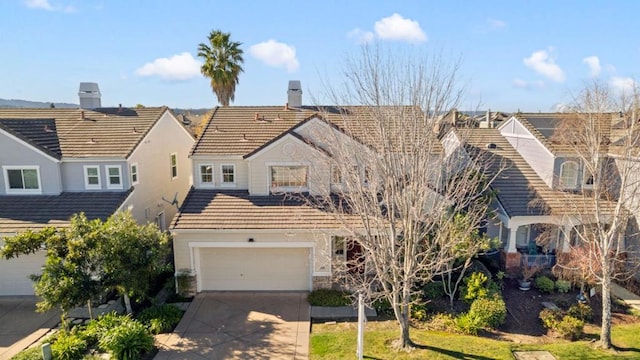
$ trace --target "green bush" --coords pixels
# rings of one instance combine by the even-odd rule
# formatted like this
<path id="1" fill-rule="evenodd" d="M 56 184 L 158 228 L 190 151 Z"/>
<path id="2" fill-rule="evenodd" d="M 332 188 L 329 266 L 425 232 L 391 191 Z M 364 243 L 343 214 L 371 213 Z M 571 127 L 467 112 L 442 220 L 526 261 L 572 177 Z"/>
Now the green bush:
<path id="1" fill-rule="evenodd" d="M 329 289 L 319 289 L 311 292 L 308 296 L 308 302 L 313 306 L 346 306 L 351 304 L 350 294 L 346 291 L 342 291 Z"/>
<path id="2" fill-rule="evenodd" d="M 583 332 L 584 325 L 584 321 L 581 320 L 569 315 L 565 315 L 558 323 L 555 329 L 563 338 L 570 340 L 575 340 L 579 339 Z"/>
<path id="3" fill-rule="evenodd" d="M 473 272 L 470 276 L 463 278 L 464 285 L 461 289 L 461 296 L 467 303 L 471 303 L 475 300 L 479 298 L 483 298 L 489 296 L 489 291 L 485 285 L 489 279 L 484 273 L 480 272 Z"/>
<path id="4" fill-rule="evenodd" d="M 553 292 L 555 285 L 553 281 L 554 280 L 552 280 L 546 276 L 538 276 L 535 280 L 535 287 L 541 292 L 545 293 L 549 293 Z"/>
<path id="5" fill-rule="evenodd" d="M 99 338 L 99 347 L 109 352 L 114 359 L 119 360 L 131 360 L 140 359 L 142 354 L 151 351 L 154 345 L 154 339 L 144 324 L 125 316 L 127 320 L 121 324 L 115 327 L 110 329 Z"/>
<path id="6" fill-rule="evenodd" d="M 455 318 L 456 329 L 460 332 L 464 334 L 471 335 L 477 335 L 480 328 L 478 321 L 476 317 L 469 313 L 462 313 Z"/>
<path id="7" fill-rule="evenodd" d="M 539 314 L 539 318 L 542 322 L 543 326 L 548 329 L 555 329 L 558 323 L 562 316 L 562 312 L 545 308 Z"/>
<path id="8" fill-rule="evenodd" d="M 555 283 L 555 289 L 560 293 L 565 293 L 569 292 L 572 286 L 572 283 L 569 281 L 561 279 L 558 279 Z"/>
<path id="9" fill-rule="evenodd" d="M 507 311 L 505 302 L 499 295 L 495 294 L 490 298 L 481 298 L 477 299 L 472 303 L 469 311 L 469 315 L 476 318 L 478 326 L 483 327 L 497 328 L 505 322 Z"/>
<path id="10" fill-rule="evenodd" d="M 431 318 L 427 326 L 432 330 L 452 332 L 457 330 L 456 322 L 452 315 L 447 313 L 438 313 Z"/>
<path id="11" fill-rule="evenodd" d="M 410 318 L 419 321 L 426 321 L 428 317 L 427 307 L 427 303 L 418 302 L 420 303 L 415 303 L 410 305 Z"/>
<path id="12" fill-rule="evenodd" d="M 42 360 L 42 355 L 41 348 L 39 347 L 33 347 L 28 349 L 27 349 L 15 355 L 10 359 L 12 360 Z"/>
<path id="13" fill-rule="evenodd" d="M 578 303 L 573 305 L 569 308 L 567 313 L 568 315 L 583 321 L 591 321 L 593 318 L 593 311 L 591 307 L 587 304 Z"/>
<path id="14" fill-rule="evenodd" d="M 66 332 L 61 332 L 58 336 L 56 340 L 51 346 L 53 358 L 59 360 L 77 360 L 82 359 L 87 349 L 87 342 L 82 337 L 77 334 Z"/>
<path id="15" fill-rule="evenodd" d="M 173 329 L 180 321 L 184 312 L 176 307 L 175 305 L 165 304 L 160 306 L 155 306 L 144 309 L 138 316 L 138 320 L 147 326 L 152 334 L 157 334 L 167 332 Z"/>
<path id="16" fill-rule="evenodd" d="M 445 296 L 444 288 L 442 282 L 438 281 L 432 281 L 423 286 L 422 291 L 425 298 L 432 300 L 441 298 Z"/>
<path id="17" fill-rule="evenodd" d="M 83 333 L 84 337 L 90 342 L 93 343 L 97 342 L 100 337 L 110 329 L 114 328 L 131 319 L 127 316 L 123 316 L 118 314 L 114 312 L 109 312 L 111 313 L 104 314 L 93 320 L 89 322 Z"/>
<path id="18" fill-rule="evenodd" d="M 385 298 L 380 298 L 376 300 L 372 304 L 378 315 L 394 315 L 393 310 L 389 301 Z"/>

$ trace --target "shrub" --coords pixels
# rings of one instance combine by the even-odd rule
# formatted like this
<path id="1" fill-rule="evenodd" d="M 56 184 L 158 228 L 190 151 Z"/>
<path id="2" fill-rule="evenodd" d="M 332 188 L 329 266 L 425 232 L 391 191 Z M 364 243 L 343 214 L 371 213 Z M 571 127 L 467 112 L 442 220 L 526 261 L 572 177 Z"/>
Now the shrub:
<path id="1" fill-rule="evenodd" d="M 66 332 L 61 332 L 58 336 L 56 340 L 51 346 L 53 358 L 60 360 L 75 360 L 82 359 L 87 349 L 87 343 L 77 334 Z"/>
<path id="2" fill-rule="evenodd" d="M 584 326 L 584 321 L 581 320 L 569 315 L 565 315 L 558 323 L 555 329 L 563 338 L 571 340 L 576 340 L 582 335 Z"/>
<path id="3" fill-rule="evenodd" d="M 558 279 L 555 283 L 555 287 L 558 292 L 561 293 L 568 293 L 572 286 L 572 283 L 569 281 L 561 279 Z"/>
<path id="4" fill-rule="evenodd" d="M 470 276 L 463 278 L 464 285 L 461 289 L 461 295 L 462 299 L 471 304 L 475 299 L 482 298 L 489 296 L 489 292 L 485 284 L 489 279 L 484 273 L 480 272 L 474 272 Z"/>
<path id="5" fill-rule="evenodd" d="M 428 315 L 427 314 L 427 304 L 422 302 L 417 302 L 419 303 L 414 303 L 410 305 L 410 318 L 419 321 L 423 321 L 427 320 Z"/>
<path id="6" fill-rule="evenodd" d="M 505 302 L 499 295 L 495 294 L 490 298 L 483 298 L 477 299 L 472 303 L 469 311 L 469 315 L 476 318 L 478 326 L 483 327 L 497 328 L 504 323 L 507 311 Z"/>
<path id="7" fill-rule="evenodd" d="M 464 334 L 471 335 L 477 335 L 480 328 L 476 317 L 475 317 L 469 313 L 462 313 L 455 318 L 455 323 L 456 329 L 460 332 Z"/>
<path id="8" fill-rule="evenodd" d="M 428 326 L 430 329 L 440 331 L 445 331 L 449 332 L 457 330 L 455 319 L 453 318 L 451 314 L 445 313 L 438 313 L 430 319 Z"/>
<path id="9" fill-rule="evenodd" d="M 336 290 L 328 289 L 319 289 L 311 292 L 308 296 L 308 302 L 313 306 L 345 306 L 351 304 L 351 300 L 348 292 Z"/>
<path id="10" fill-rule="evenodd" d="M 154 338 L 143 324 L 130 318 L 124 317 L 128 320 L 115 327 L 110 329 L 99 338 L 99 346 L 110 353 L 112 357 L 117 360 L 129 360 L 140 359 L 142 354 L 149 352 L 154 347 Z"/>
<path id="11" fill-rule="evenodd" d="M 11 358 L 11 360 L 42 360 L 42 356 L 41 349 L 40 347 L 33 347 L 22 351 Z"/>
<path id="12" fill-rule="evenodd" d="M 389 301 L 385 298 L 380 298 L 376 300 L 372 304 L 378 315 L 382 314 L 385 315 L 394 315 L 393 310 Z"/>
<path id="13" fill-rule="evenodd" d="M 538 276 L 535 280 L 535 285 L 538 290 L 545 293 L 551 293 L 554 289 L 554 283 L 551 279 L 546 276 Z"/>
<path id="14" fill-rule="evenodd" d="M 445 292 L 443 286 L 443 284 L 439 281 L 432 281 L 423 286 L 422 291 L 425 298 L 430 299 L 436 299 L 441 298 L 445 296 Z"/>
<path id="15" fill-rule="evenodd" d="M 591 321 L 593 318 L 593 312 L 591 307 L 587 304 L 578 303 L 573 305 L 569 308 L 567 313 L 568 315 L 583 321 Z"/>
<path id="16" fill-rule="evenodd" d="M 150 307 L 145 309 L 139 314 L 138 319 L 140 321 L 148 327 L 152 334 L 157 334 L 167 332 L 173 329 L 181 320 L 183 312 L 175 306 L 168 304 L 163 304 L 165 305 Z"/>
<path id="17" fill-rule="evenodd" d="M 89 323 L 84 331 L 84 336 L 88 341 L 93 343 L 97 342 L 100 337 L 106 332 L 111 329 L 120 325 L 124 322 L 131 319 L 127 316 L 123 316 L 113 312 L 110 313 L 104 314 L 93 320 Z"/>
<path id="18" fill-rule="evenodd" d="M 558 311 L 545 308 L 539 314 L 539 318 L 542 322 L 543 326 L 548 329 L 555 329 L 562 315 L 562 313 Z"/>

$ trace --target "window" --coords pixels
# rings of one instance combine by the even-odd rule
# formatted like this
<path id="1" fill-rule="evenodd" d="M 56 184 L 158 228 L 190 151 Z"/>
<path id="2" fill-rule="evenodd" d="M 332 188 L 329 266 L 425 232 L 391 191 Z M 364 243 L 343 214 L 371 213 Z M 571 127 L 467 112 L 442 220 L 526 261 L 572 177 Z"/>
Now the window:
<path id="1" fill-rule="evenodd" d="M 575 189 L 577 185 L 578 171 L 578 164 L 573 161 L 566 161 L 561 165 L 560 174 L 560 186 L 564 188 L 571 189 Z"/>
<path id="2" fill-rule="evenodd" d="M 7 193 L 40 193 L 41 191 L 40 185 L 39 168 L 36 166 L 3 166 L 5 181 L 5 188 Z"/>
<path id="3" fill-rule="evenodd" d="M 594 182 L 594 177 L 592 173 L 585 167 L 583 173 L 583 188 L 589 188 L 589 189 L 593 188 Z"/>
<path id="4" fill-rule="evenodd" d="M 307 166 L 271 166 L 271 187 L 307 187 Z"/>
<path id="5" fill-rule="evenodd" d="M 524 226 L 519 226 L 516 232 L 516 247 L 521 248 L 525 248 L 528 246 L 530 239 L 530 226 L 528 225 L 522 225 Z"/>
<path id="6" fill-rule="evenodd" d="M 231 164 L 224 164 L 226 165 L 221 165 L 221 185 L 234 185 L 235 183 L 235 165 Z"/>
<path id="7" fill-rule="evenodd" d="M 171 178 L 173 179 L 177 178 L 178 174 L 177 167 L 177 154 L 174 153 L 170 155 L 170 164 Z"/>
<path id="8" fill-rule="evenodd" d="M 213 166 L 210 164 L 203 164 L 205 165 L 200 165 L 200 176 L 201 184 L 207 184 L 212 185 L 213 183 Z"/>
<path id="9" fill-rule="evenodd" d="M 99 166 L 84 166 L 85 178 L 85 189 L 100 189 L 101 187 Z"/>
<path id="10" fill-rule="evenodd" d="M 107 188 L 110 189 L 122 189 L 123 187 L 121 175 L 121 167 L 119 166 L 106 166 L 107 178 Z"/>
<path id="11" fill-rule="evenodd" d="M 338 184 L 336 185 L 342 184 L 342 175 L 339 167 L 335 166 L 333 166 L 332 169 L 332 180 L 331 180 L 333 184 Z"/>
<path id="12" fill-rule="evenodd" d="M 345 238 L 341 236 L 334 236 L 332 239 L 332 252 L 333 250 L 332 258 L 335 260 L 346 261 L 346 245 L 347 243 Z"/>
<path id="13" fill-rule="evenodd" d="M 138 164 L 134 164 L 136 163 L 130 165 L 130 172 L 132 185 L 138 184 L 139 180 L 138 169 Z"/>

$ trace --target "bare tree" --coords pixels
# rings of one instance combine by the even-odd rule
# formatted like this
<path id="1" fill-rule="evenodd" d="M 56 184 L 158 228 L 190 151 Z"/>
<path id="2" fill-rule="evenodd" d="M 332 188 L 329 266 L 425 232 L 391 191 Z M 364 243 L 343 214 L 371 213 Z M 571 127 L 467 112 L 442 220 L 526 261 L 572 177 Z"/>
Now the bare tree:
<path id="1" fill-rule="evenodd" d="M 359 104 L 354 106 L 324 108 L 323 117 L 328 120 L 327 130 L 314 137 L 328 154 L 332 183 L 331 190 L 316 203 L 339 220 L 352 253 L 342 265 L 334 264 L 333 272 L 353 290 L 363 293 L 369 301 L 385 300 L 390 303 L 400 328 L 399 348 L 406 349 L 415 345 L 410 338 L 410 305 L 418 300 L 420 285 L 430 281 L 460 254 L 458 247 L 464 238 L 449 237 L 447 231 L 441 232 L 459 214 L 465 214 L 472 226 L 479 227 L 485 217 L 488 205 L 487 201 L 478 201 L 487 190 L 490 182 L 485 175 L 485 166 L 478 159 L 463 152 L 445 151 L 434 130 L 442 114 L 459 103 L 462 95 L 457 78 L 458 64 L 445 62 L 442 56 L 421 57 L 365 47 L 360 55 L 349 60 L 344 73 L 345 83 L 343 87 L 330 89 L 330 98 L 337 104 Z"/>
<path id="2" fill-rule="evenodd" d="M 637 208 L 640 191 L 638 180 L 639 167 L 638 156 L 640 141 L 636 93 L 619 95 L 612 93 L 606 85 L 595 82 L 584 88 L 559 124 L 551 140 L 568 148 L 568 158 L 573 158 L 582 168 L 583 178 L 579 201 L 567 201 L 567 206 L 572 208 L 573 215 L 567 220 L 576 224 L 570 234 L 565 234 L 565 239 L 573 239 L 573 247 L 581 247 L 575 254 L 581 254 L 580 268 L 573 269 L 579 272 L 588 271 L 583 277 L 594 279 L 602 288 L 602 320 L 600 343 L 603 348 L 611 348 L 611 281 L 628 277 L 632 272 L 628 258 L 633 246 L 627 240 L 633 237 L 628 230 L 633 215 L 638 213 Z M 575 260 L 560 265 L 570 271 Z"/>

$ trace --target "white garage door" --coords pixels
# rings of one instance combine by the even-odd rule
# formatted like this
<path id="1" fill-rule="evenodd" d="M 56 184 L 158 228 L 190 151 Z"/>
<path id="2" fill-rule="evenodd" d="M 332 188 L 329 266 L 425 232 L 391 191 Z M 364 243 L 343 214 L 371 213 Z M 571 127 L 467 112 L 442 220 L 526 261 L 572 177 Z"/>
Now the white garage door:
<path id="1" fill-rule="evenodd" d="M 34 295 L 33 282 L 27 277 L 32 274 L 39 274 L 45 261 L 45 252 L 41 251 L 37 253 L 29 255 L 23 255 L 19 257 L 8 260 L 0 257 L 0 296 L 11 295 Z"/>
<path id="2" fill-rule="evenodd" d="M 202 290 L 310 290 L 310 282 L 309 248 L 260 248 L 256 249 L 238 248 L 200 248 L 200 274 Z"/>

